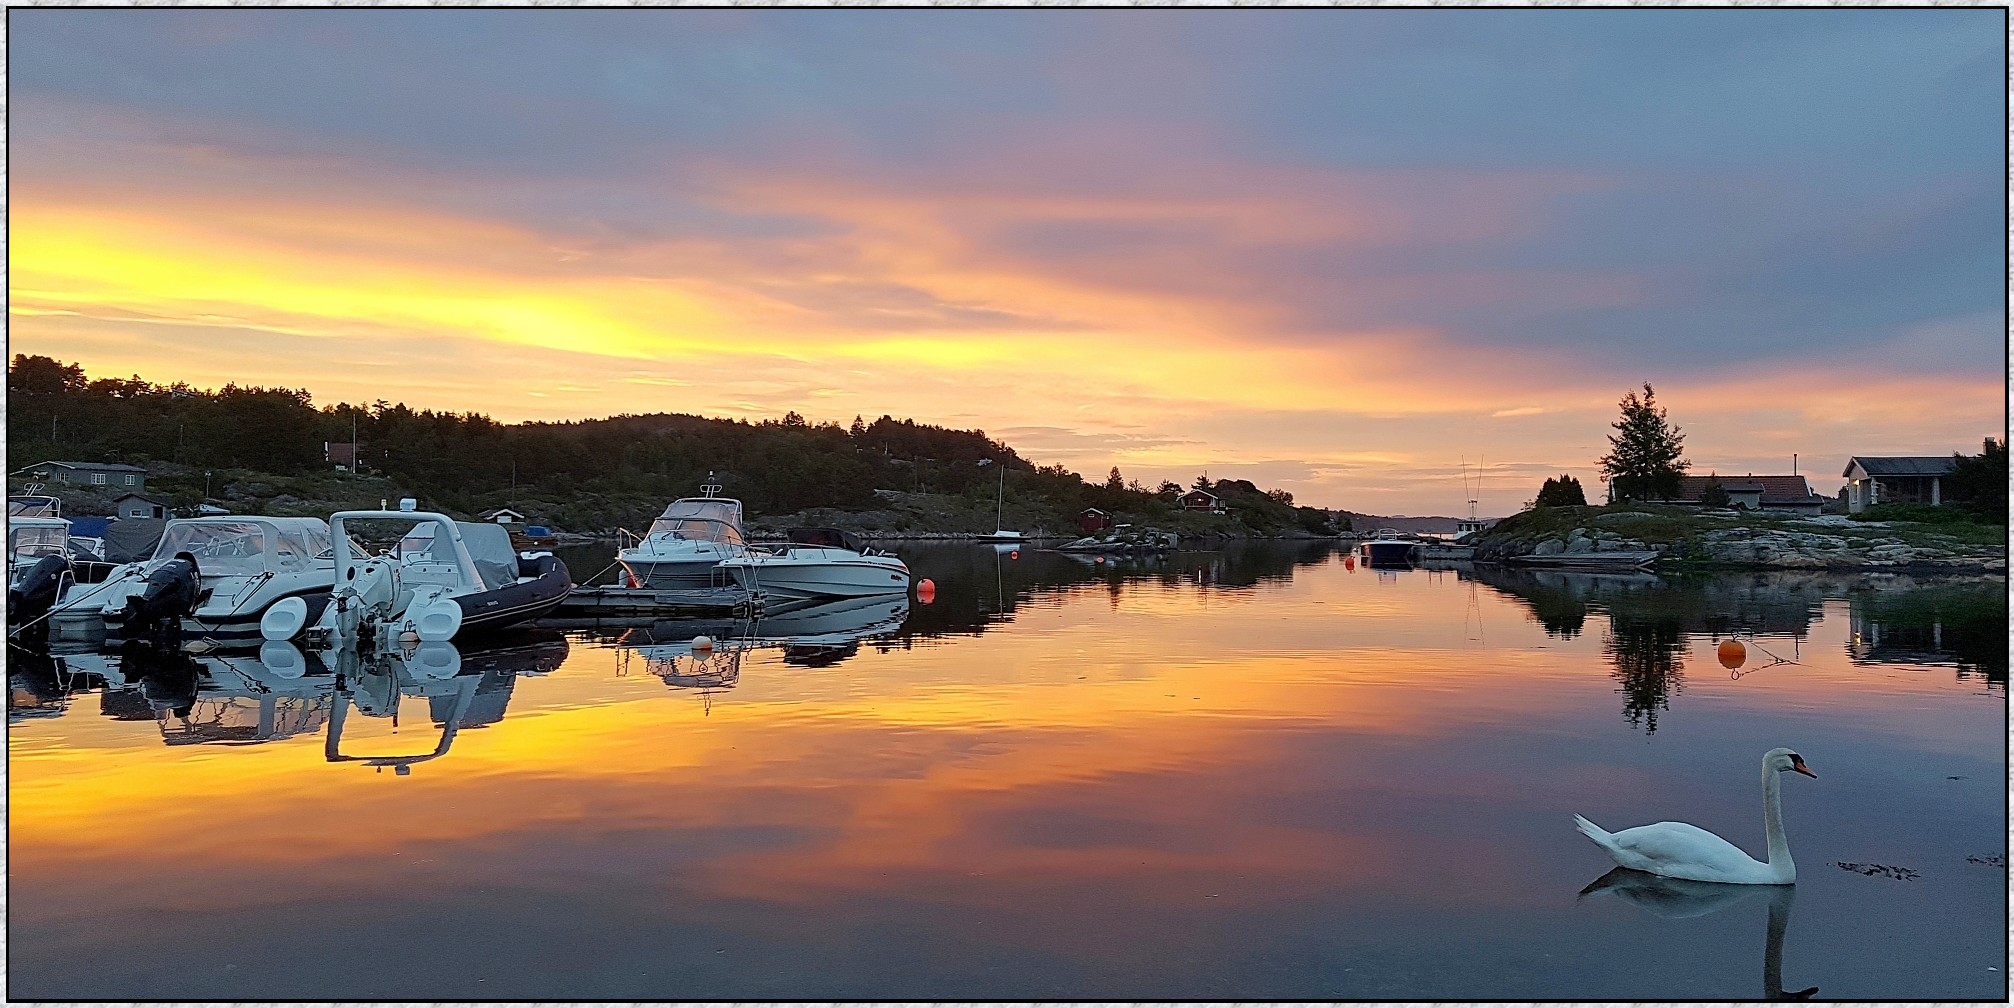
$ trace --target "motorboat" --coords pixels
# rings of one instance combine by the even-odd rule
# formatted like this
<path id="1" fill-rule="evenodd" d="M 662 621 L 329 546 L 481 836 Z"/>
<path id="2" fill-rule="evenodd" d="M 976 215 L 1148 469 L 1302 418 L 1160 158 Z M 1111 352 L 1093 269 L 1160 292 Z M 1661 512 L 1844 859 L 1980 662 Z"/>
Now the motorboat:
<path id="1" fill-rule="evenodd" d="M 722 587 L 716 569 L 720 562 L 745 555 L 748 551 L 742 525 L 743 507 L 739 500 L 718 496 L 723 488 L 709 475 L 699 497 L 681 498 L 671 503 L 643 536 L 630 547 L 618 550 L 618 563 L 624 568 L 627 587 L 662 589 L 704 589 Z"/>
<path id="2" fill-rule="evenodd" d="M 269 608 L 259 630 L 267 641 L 286 641 L 305 634 L 318 646 L 411 636 L 425 642 L 461 639 L 519 624 L 547 613 L 561 602 L 573 587 L 565 565 L 550 553 L 518 555 L 512 548 L 507 530 L 495 523 L 459 522 L 441 513 L 416 511 L 408 498 L 397 511 L 341 511 L 331 517 L 334 566 L 341 576 L 328 604 L 314 611 L 306 602 L 288 602 Z M 409 526 L 392 550 L 375 556 L 362 555 L 349 534 L 358 522 L 399 522 Z"/>
<path id="3" fill-rule="evenodd" d="M 273 605 L 289 599 L 304 611 L 318 616 L 336 581 L 335 544 L 329 523 L 319 518 L 232 516 L 175 519 L 168 522 L 151 558 L 115 568 L 101 584 L 71 586 L 48 614 L 52 623 L 99 622 L 107 636 L 126 638 L 188 635 L 222 644 L 258 643 L 261 619 Z"/>
<path id="4" fill-rule="evenodd" d="M 1396 529 L 1378 529 L 1373 538 L 1360 544 L 1359 548 L 1367 566 L 1393 568 L 1410 567 L 1422 545 L 1419 541 L 1403 537 Z"/>
<path id="5" fill-rule="evenodd" d="M 10 625 L 18 631 L 35 624 L 46 630 L 40 621 L 75 584 L 101 584 L 115 566 L 103 562 L 103 542 L 71 535 L 72 523 L 61 515 L 60 499 L 51 496 L 31 494 L 9 499 L 7 554 L 8 590 L 7 614 Z"/>
<path id="6" fill-rule="evenodd" d="M 722 561 L 718 567 L 732 579 L 734 586 L 764 595 L 766 608 L 829 599 L 908 593 L 911 579 L 907 565 L 897 556 L 871 548 L 850 533 L 831 528 L 797 528 L 789 530 L 789 541 Z"/>

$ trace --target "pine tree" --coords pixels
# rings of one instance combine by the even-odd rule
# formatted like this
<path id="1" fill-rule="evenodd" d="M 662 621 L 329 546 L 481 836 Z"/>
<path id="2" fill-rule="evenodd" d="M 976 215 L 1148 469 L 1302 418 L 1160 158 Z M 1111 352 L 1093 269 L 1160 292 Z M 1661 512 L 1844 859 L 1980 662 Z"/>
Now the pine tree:
<path id="1" fill-rule="evenodd" d="M 1533 503 L 1537 507 L 1572 506 L 1582 506 L 1587 503 L 1582 486 L 1577 479 L 1569 474 L 1563 474 L 1556 479 L 1550 478 L 1546 480 Z"/>
<path id="2" fill-rule="evenodd" d="M 1115 466 L 1110 470 L 1105 486 L 1108 490 L 1121 491 L 1125 489 L 1125 482 L 1119 468 Z"/>
<path id="3" fill-rule="evenodd" d="M 1600 460 L 1603 473 L 1608 476 L 1616 499 L 1671 499 L 1678 493 L 1680 479 L 1689 467 L 1689 461 L 1682 458 L 1684 433 L 1669 422 L 1665 410 L 1657 407 L 1652 386 L 1645 382 L 1641 400 L 1633 390 L 1620 401 L 1621 417 L 1613 426 L 1618 433 L 1608 436 L 1614 449 Z"/>

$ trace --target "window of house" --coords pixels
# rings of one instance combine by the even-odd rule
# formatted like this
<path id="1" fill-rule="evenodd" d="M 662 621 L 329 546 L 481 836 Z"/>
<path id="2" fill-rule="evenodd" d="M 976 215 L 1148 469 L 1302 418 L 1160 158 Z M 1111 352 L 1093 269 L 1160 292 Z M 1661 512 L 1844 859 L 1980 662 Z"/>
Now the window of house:
<path id="1" fill-rule="evenodd" d="M 105 485 L 108 481 L 106 473 L 91 473 L 91 483 L 95 485 Z"/>
<path id="2" fill-rule="evenodd" d="M 125 485 L 130 486 L 136 486 L 139 481 L 137 474 L 127 474 L 124 478 Z"/>

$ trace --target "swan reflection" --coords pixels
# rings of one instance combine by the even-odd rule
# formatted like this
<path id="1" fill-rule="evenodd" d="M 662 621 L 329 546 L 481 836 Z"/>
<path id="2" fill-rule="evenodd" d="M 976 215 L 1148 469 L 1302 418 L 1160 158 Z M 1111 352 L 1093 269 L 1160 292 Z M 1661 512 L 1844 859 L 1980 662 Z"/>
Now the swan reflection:
<path id="1" fill-rule="evenodd" d="M 1664 919 L 1687 919 L 1711 915 L 1758 898 L 1767 900 L 1767 918 L 1763 963 L 1763 1000 L 1806 1000 L 1817 994 L 1818 986 L 1786 992 L 1782 979 L 1783 944 L 1796 894 L 1796 885 L 1750 885 L 1707 882 L 1670 878 L 1618 866 L 1582 888 L 1579 898 L 1605 894 L 1619 898 Z"/>

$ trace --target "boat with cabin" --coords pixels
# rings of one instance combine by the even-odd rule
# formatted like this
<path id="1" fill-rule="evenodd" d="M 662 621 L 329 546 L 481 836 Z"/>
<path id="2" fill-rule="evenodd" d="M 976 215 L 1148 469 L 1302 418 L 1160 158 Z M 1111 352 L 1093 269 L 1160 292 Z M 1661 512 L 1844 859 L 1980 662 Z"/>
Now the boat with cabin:
<path id="1" fill-rule="evenodd" d="M 682 498 L 670 503 L 645 534 L 628 547 L 618 550 L 618 563 L 623 567 L 627 587 L 672 590 L 714 589 L 723 586 L 717 568 L 721 562 L 746 555 L 748 548 L 743 527 L 743 506 L 740 500 L 720 496 L 722 489 L 711 472 L 698 497 Z"/>

